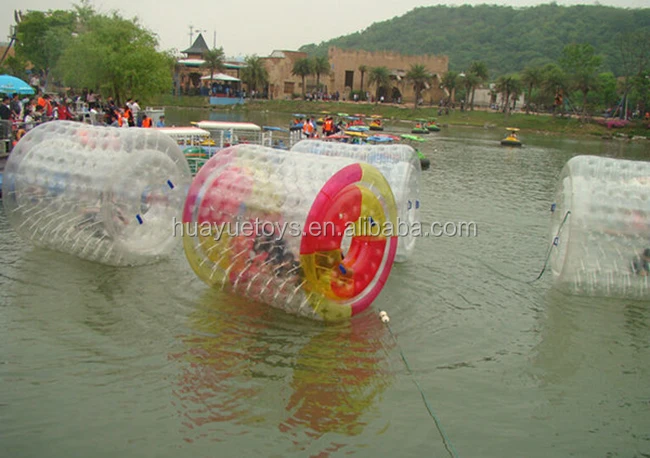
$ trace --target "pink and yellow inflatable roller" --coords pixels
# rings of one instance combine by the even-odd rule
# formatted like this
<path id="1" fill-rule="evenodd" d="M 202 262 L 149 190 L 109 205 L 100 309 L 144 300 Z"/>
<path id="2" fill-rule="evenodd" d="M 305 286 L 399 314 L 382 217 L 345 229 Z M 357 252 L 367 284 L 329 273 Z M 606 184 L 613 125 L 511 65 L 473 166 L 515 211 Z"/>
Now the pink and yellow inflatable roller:
<path id="1" fill-rule="evenodd" d="M 191 185 L 185 204 L 183 218 L 185 252 L 190 264 L 199 277 L 210 285 L 223 288 L 295 314 L 319 320 L 332 321 L 348 318 L 366 309 L 381 291 L 391 270 L 397 248 L 397 214 L 394 196 L 385 178 L 375 167 L 349 159 L 301 154 L 253 145 L 239 145 L 221 150 L 203 166 Z"/>

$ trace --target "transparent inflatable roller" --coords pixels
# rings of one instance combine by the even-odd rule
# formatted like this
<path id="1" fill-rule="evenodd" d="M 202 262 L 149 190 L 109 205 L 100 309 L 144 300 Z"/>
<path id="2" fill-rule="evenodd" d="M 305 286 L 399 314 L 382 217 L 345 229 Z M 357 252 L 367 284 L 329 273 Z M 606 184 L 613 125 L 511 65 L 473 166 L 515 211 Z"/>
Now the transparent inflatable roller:
<path id="1" fill-rule="evenodd" d="M 619 297 L 641 299 L 650 299 L 650 283 L 647 275 L 648 259 L 644 259 L 644 252 L 650 248 L 650 163 L 593 156 L 576 156 L 567 162 L 561 173 L 555 196 L 550 233 L 554 245 L 549 262 L 557 287 L 566 292 L 578 295 Z"/>
<path id="2" fill-rule="evenodd" d="M 183 216 L 184 230 L 183 237 L 186 255 L 196 274 L 208 284 L 284 310 L 290 313 L 318 320 L 331 321 L 345 319 L 366 309 L 381 291 L 391 269 L 397 247 L 397 236 L 386 235 L 381 228 L 395 223 L 397 216 L 394 197 L 386 180 L 375 167 L 349 159 L 299 154 L 256 145 L 239 145 L 221 150 L 203 166 L 193 181 L 186 202 Z"/>
<path id="3" fill-rule="evenodd" d="M 18 234 L 36 245 L 71 254 L 87 260 L 117 266 L 147 264 L 168 255 L 178 241 L 173 238 L 174 217 L 180 221 L 184 201 L 191 179 L 189 167 L 180 149 L 170 137 L 151 129 L 102 127 L 67 121 L 53 121 L 36 126 L 20 140 L 10 155 L 5 168 L 3 184 L 3 199 L 5 211 L 11 225 Z"/>
<path id="4" fill-rule="evenodd" d="M 388 145 L 354 144 L 309 139 L 300 141 L 291 148 L 291 151 L 335 157 L 344 157 L 359 161 L 366 162 L 374 166 L 382 173 L 389 183 L 394 194 L 398 212 L 398 224 L 395 230 L 399 236 L 397 255 L 394 261 L 403 263 L 410 258 L 415 248 L 416 239 L 413 235 L 413 226 L 420 223 L 420 203 L 421 163 L 416 151 L 408 145 Z"/>

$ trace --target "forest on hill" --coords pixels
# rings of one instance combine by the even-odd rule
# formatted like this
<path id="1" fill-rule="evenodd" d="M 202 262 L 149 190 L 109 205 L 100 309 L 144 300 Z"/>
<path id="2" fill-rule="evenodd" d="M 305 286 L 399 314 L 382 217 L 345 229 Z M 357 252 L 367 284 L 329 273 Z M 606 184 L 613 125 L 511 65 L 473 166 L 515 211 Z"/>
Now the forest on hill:
<path id="1" fill-rule="evenodd" d="M 564 46 L 573 43 L 589 43 L 603 59 L 602 71 L 610 71 L 617 76 L 623 75 L 622 43 L 630 43 L 629 36 L 636 37 L 641 41 L 650 34 L 650 9 L 627 9 L 598 5 L 561 6 L 553 3 L 533 7 L 515 8 L 507 6 L 487 5 L 451 7 L 447 6 L 418 7 L 402 16 L 374 24 L 364 30 L 317 44 L 304 45 L 299 49 L 313 56 L 326 55 L 329 47 L 334 46 L 346 49 L 361 49 L 371 51 L 387 50 L 409 55 L 432 54 L 449 56 L 449 70 L 465 72 L 473 61 L 482 61 L 486 63 L 491 77 L 519 71 L 530 66 L 539 66 L 556 61 L 561 57 Z M 627 34 L 628 40 L 620 39 Z"/>

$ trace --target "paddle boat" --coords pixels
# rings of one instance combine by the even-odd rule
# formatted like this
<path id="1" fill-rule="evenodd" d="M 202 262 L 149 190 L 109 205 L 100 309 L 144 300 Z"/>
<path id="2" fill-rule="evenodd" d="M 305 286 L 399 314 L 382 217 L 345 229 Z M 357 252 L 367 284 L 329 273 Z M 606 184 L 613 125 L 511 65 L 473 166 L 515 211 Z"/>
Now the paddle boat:
<path id="1" fill-rule="evenodd" d="M 366 142 L 375 144 L 380 143 L 391 143 L 397 140 L 395 138 L 394 136 L 386 135 L 373 135 L 366 138 Z"/>
<path id="2" fill-rule="evenodd" d="M 411 133 L 416 134 L 426 134 L 430 133 L 426 126 L 426 120 L 423 120 L 419 119 L 415 121 L 417 122 L 415 126 L 411 131 Z"/>
<path id="3" fill-rule="evenodd" d="M 500 141 L 501 145 L 508 146 L 515 146 L 519 147 L 523 145 L 519 139 L 518 140 L 517 132 L 520 130 L 517 128 L 505 128 L 508 132 L 507 136 Z"/>
<path id="4" fill-rule="evenodd" d="M 376 131 L 383 131 L 384 129 L 381 118 L 374 118 L 369 124 L 369 130 Z"/>
<path id="5" fill-rule="evenodd" d="M 434 118 L 432 118 L 426 125 L 427 130 L 430 131 L 437 132 L 441 130 L 439 126 L 436 123 L 436 119 Z"/>
<path id="6" fill-rule="evenodd" d="M 347 130 L 354 132 L 366 132 L 369 130 L 370 130 L 368 126 L 362 125 L 352 125 L 348 127 Z"/>
<path id="7" fill-rule="evenodd" d="M 430 166 L 430 161 L 419 149 L 414 146 L 416 145 L 411 144 L 414 148 L 419 157 L 422 170 L 427 170 Z M 401 138 L 409 143 L 421 143 L 425 141 L 425 139 L 416 135 L 402 134 Z"/>
<path id="8" fill-rule="evenodd" d="M 303 126 L 304 120 L 307 116 L 303 114 L 295 113 L 292 115 L 294 119 L 290 124 L 290 130 L 301 130 Z"/>

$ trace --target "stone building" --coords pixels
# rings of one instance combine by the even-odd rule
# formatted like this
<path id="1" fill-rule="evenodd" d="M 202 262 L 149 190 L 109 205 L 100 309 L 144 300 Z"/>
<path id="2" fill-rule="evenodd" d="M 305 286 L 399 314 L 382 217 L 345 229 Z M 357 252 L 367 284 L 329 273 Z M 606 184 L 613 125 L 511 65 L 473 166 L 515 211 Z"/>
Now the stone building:
<path id="1" fill-rule="evenodd" d="M 383 96 L 386 102 L 400 101 L 414 103 L 414 91 L 413 86 L 405 77 L 411 66 L 418 64 L 423 65 L 434 77 L 433 82 L 426 87 L 421 95 L 425 104 L 433 101 L 437 103 L 445 94 L 440 87 L 441 78 L 448 70 L 449 60 L 447 56 L 424 55 L 410 56 L 388 51 L 381 51 L 373 52 L 361 50 L 347 50 L 331 47 L 328 51 L 328 59 L 331 66 L 331 73 L 328 80 L 327 90 L 331 93 L 338 92 L 347 98 L 352 90 L 362 90 L 370 93 L 371 97 L 375 96 L 376 88 L 369 84 L 370 68 L 384 66 L 390 70 L 392 83 L 390 89 L 380 91 L 379 96 Z M 361 85 L 362 76 L 359 69 L 363 64 L 368 70 L 363 76 L 363 89 Z"/>
<path id="2" fill-rule="evenodd" d="M 439 88 L 442 75 L 448 71 L 448 57 L 431 55 L 407 56 L 388 51 L 376 52 L 357 50 L 347 50 L 331 47 L 328 52 L 328 58 L 331 68 L 330 75 L 321 75 L 320 81 L 324 92 L 331 94 L 339 92 L 341 99 L 348 99 L 352 90 L 358 91 L 362 90 L 360 66 L 365 65 L 368 69 L 363 78 L 363 92 L 367 92 L 374 98 L 377 89 L 369 84 L 369 74 L 372 67 L 386 66 L 391 73 L 392 86 L 388 89 L 379 92 L 386 102 L 399 101 L 414 102 L 414 91 L 411 83 L 406 80 L 405 76 L 412 64 L 421 64 L 434 76 L 434 80 L 422 93 L 423 103 L 436 102 L 446 94 Z M 302 94 L 302 77 L 292 75 L 293 64 L 299 59 L 309 57 L 305 52 L 277 50 L 263 60 L 269 75 L 269 98 L 289 99 L 295 94 Z M 316 92 L 316 77 L 312 75 L 305 79 L 306 92 Z"/>
<path id="3" fill-rule="evenodd" d="M 274 50 L 269 57 L 262 58 L 264 64 L 269 76 L 268 97 L 272 99 L 290 99 L 293 94 L 302 94 L 302 77 L 292 75 L 293 66 L 297 60 L 309 57 L 307 53 L 294 51 L 280 50 Z M 307 77 L 305 81 L 307 87 L 309 87 L 308 81 L 312 77 Z"/>

